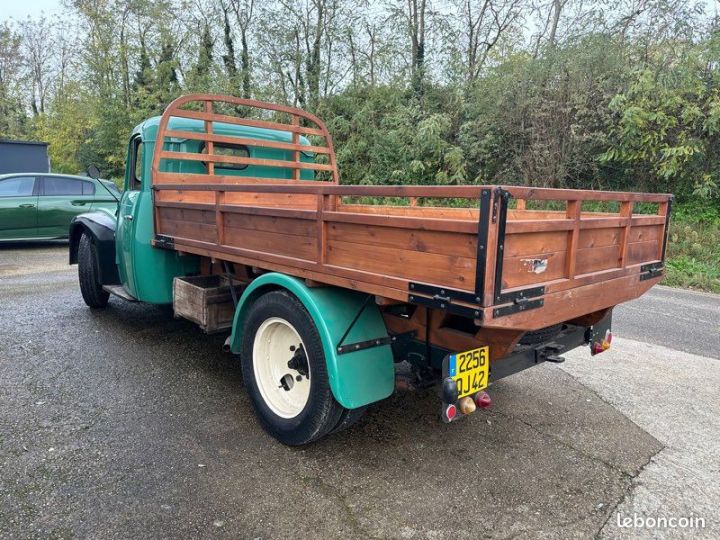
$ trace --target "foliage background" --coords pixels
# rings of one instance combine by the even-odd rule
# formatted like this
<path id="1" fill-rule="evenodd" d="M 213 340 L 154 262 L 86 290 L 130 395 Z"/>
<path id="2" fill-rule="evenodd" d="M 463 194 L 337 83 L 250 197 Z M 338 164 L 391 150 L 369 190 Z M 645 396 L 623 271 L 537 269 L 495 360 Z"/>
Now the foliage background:
<path id="1" fill-rule="evenodd" d="M 65 0 L 63 16 L 49 20 L 44 17 L 0 23 L 0 138 L 37 139 L 49 142 L 53 170 L 75 174 L 94 162 L 108 178 L 122 175 L 127 138 L 134 125 L 159 112 L 176 96 L 193 91 L 228 93 L 300 106 L 324 117 L 335 140 L 343 183 L 503 184 L 673 192 L 679 203 L 672 228 L 668 283 L 720 290 L 720 28 L 717 3 L 666 0 Z"/>

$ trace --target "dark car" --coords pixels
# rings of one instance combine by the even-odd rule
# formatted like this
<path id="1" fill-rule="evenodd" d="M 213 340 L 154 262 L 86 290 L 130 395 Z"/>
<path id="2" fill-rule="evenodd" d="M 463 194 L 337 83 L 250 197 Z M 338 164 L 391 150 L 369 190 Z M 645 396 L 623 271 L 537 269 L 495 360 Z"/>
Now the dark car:
<path id="1" fill-rule="evenodd" d="M 87 177 L 44 173 L 20 173 L 0 175 L 0 241 L 68 238 L 69 225 L 72 218 L 78 214 L 98 210 L 105 211 L 114 216 L 117 209 L 118 190 L 112 182 Z"/>

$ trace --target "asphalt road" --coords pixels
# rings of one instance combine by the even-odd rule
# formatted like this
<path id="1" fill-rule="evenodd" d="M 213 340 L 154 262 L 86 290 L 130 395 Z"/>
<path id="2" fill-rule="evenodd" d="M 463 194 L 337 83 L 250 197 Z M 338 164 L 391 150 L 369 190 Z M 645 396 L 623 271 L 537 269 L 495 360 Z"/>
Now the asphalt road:
<path id="1" fill-rule="evenodd" d="M 719 396 L 720 297 L 660 288 L 616 311 L 614 348 L 592 360 L 586 350 L 572 352 L 563 366 L 543 365 L 499 382 L 491 390 L 493 408 L 448 426 L 439 423 L 433 394 L 399 394 L 373 407 L 362 422 L 348 431 L 299 450 L 283 447 L 265 434 L 254 419 L 235 357 L 221 352 L 222 336 L 206 337 L 193 324 L 173 318 L 171 310 L 112 300 L 107 310 L 91 311 L 84 306 L 77 287 L 75 268 L 66 267 L 67 246 L 0 246 L 0 538 L 168 538 L 191 537 L 248 538 L 597 538 L 679 536 L 714 538 L 720 537 L 720 400 Z M 645 516 L 701 516 L 707 524 L 700 530 L 623 529 L 616 519 L 636 513 Z"/>

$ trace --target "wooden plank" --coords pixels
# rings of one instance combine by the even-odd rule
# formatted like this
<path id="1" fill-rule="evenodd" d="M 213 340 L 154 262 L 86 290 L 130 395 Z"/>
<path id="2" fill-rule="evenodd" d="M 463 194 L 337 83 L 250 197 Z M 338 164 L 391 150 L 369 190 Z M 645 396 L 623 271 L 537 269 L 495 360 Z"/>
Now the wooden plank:
<path id="1" fill-rule="evenodd" d="M 574 225 L 573 220 L 567 219 L 558 219 L 556 220 L 546 220 L 542 221 L 532 220 L 518 220 L 508 221 L 506 227 L 506 234 L 515 234 L 550 231 L 568 231 L 573 229 Z"/>
<path id="2" fill-rule="evenodd" d="M 635 264 L 651 262 L 657 258 L 658 254 L 658 242 L 652 241 L 650 242 L 640 242 L 629 244 L 627 251 L 627 264 Z"/>
<path id="3" fill-rule="evenodd" d="M 221 114 L 211 114 L 195 111 L 176 108 L 172 110 L 172 116 L 193 119 L 238 125 L 280 131 L 295 132 L 308 135 L 324 136 L 325 134 L 321 129 L 295 126 L 278 122 L 251 119 Z"/>
<path id="4" fill-rule="evenodd" d="M 252 231 L 258 231 L 273 232 L 288 235 L 292 235 L 310 237 L 315 235 L 315 224 L 311 221 L 302 219 L 252 214 L 241 214 L 229 212 L 225 214 L 225 226 Z"/>
<path id="5" fill-rule="evenodd" d="M 202 162 L 207 163 L 209 168 L 211 163 L 223 163 L 243 165 L 250 165 L 275 168 L 290 169 L 317 170 L 322 171 L 332 171 L 332 166 L 328 164 L 323 164 L 311 162 L 306 162 L 257 158 L 212 154 L 169 151 L 165 150 L 159 153 L 160 159 L 191 161 Z M 209 171 L 209 176 L 214 174 Z M 239 176 L 236 178 L 243 178 Z"/>
<path id="6" fill-rule="evenodd" d="M 655 225 L 648 226 L 636 226 L 631 228 L 631 231 L 628 239 L 629 243 L 633 243 L 647 241 L 661 242 L 662 234 L 662 227 Z"/>
<path id="7" fill-rule="evenodd" d="M 304 236 L 235 227 L 230 227 L 226 222 L 225 229 L 226 244 L 255 251 L 259 253 L 263 252 L 268 254 L 285 256 L 312 261 L 316 261 L 317 239 L 313 236 Z"/>
<path id="8" fill-rule="evenodd" d="M 567 254 L 564 250 L 559 252 L 541 253 L 519 257 L 505 257 L 503 261 L 503 270 L 502 275 L 503 289 L 538 284 L 565 277 L 566 273 L 566 260 Z M 546 269 L 539 274 L 534 271 L 534 261 L 544 261 Z"/>
<path id="9" fill-rule="evenodd" d="M 318 191 L 318 186 L 323 181 L 315 180 L 293 180 L 289 178 L 275 178 L 223 175 L 216 174 L 212 176 L 202 173 L 163 173 L 158 173 L 152 188 L 157 191 L 166 190 L 184 190 L 189 189 L 201 191 L 213 191 L 221 188 L 230 191 L 275 192 L 269 187 L 274 185 L 289 186 L 302 186 L 307 188 L 296 193 L 314 193 Z"/>
<path id="10" fill-rule="evenodd" d="M 182 208 L 173 208 L 158 206 L 158 211 L 163 218 L 186 222 L 209 224 L 215 224 L 215 216 L 213 212 L 205 210 L 201 210 Z"/>
<path id="11" fill-rule="evenodd" d="M 330 223 L 328 230 L 328 240 L 333 241 L 341 241 L 369 245 L 375 245 L 416 251 L 475 258 L 477 250 L 477 235 L 434 231 L 424 231 L 402 228 L 346 223 Z"/>
<path id="12" fill-rule="evenodd" d="M 216 240 L 217 230 L 215 223 L 210 224 L 179 221 L 162 217 L 161 220 L 161 228 L 158 233 L 166 235 L 176 238 L 182 238 L 197 239 L 206 242 L 213 242 Z"/>
<path id="13" fill-rule="evenodd" d="M 620 236 L 621 228 L 612 228 L 590 229 L 580 230 L 578 242 L 578 248 L 581 249 L 597 247 L 602 247 L 614 245 L 618 245 L 620 241 Z"/>
<path id="14" fill-rule="evenodd" d="M 577 255 L 576 272 L 579 276 L 594 272 L 620 267 L 620 245 L 597 246 L 578 250 Z"/>
<path id="15" fill-rule="evenodd" d="M 322 154 L 328 154 L 330 151 L 329 147 L 308 145 L 297 143 L 284 142 L 258 138 L 246 138 L 234 136 L 229 136 L 199 132 L 172 130 L 166 130 L 165 137 L 172 138 L 197 140 L 201 141 L 230 144 L 235 145 L 242 145 L 250 147 L 259 147 Z"/>
<path id="16" fill-rule="evenodd" d="M 363 224 L 403 228 L 407 228 L 417 230 L 430 230 L 456 232 L 473 234 L 477 232 L 477 223 L 458 220 L 427 218 L 426 219 L 394 216 L 389 216 L 362 214 L 356 214 L 348 212 L 337 212 L 329 211 L 324 213 L 325 221 Z"/>
<path id="17" fill-rule="evenodd" d="M 567 232 L 563 231 L 552 231 L 548 232 L 540 232 L 517 234 L 507 234 L 506 236 L 504 249 L 505 257 L 514 257 L 527 256 L 539 253 L 547 253 L 561 251 L 565 251 L 567 247 Z"/>
<path id="18" fill-rule="evenodd" d="M 294 208 L 299 209 L 316 209 L 317 203 L 317 195 L 305 195 L 277 193 L 270 193 L 268 194 L 262 193 L 226 192 L 225 205 L 236 205 L 266 207 Z"/>
<path id="19" fill-rule="evenodd" d="M 582 200 L 607 201 L 661 202 L 667 201 L 671 194 L 642 193 L 630 192 L 604 191 L 564 189 L 523 187 L 513 186 L 502 186 L 508 192 L 516 199 L 547 200 Z"/>
<path id="20" fill-rule="evenodd" d="M 475 260 L 470 258 L 451 256 L 370 245 L 357 244 L 333 240 L 328 242 L 327 251 L 327 260 L 329 264 L 350 269 L 358 269 L 377 274 L 387 274 L 411 281 L 421 281 L 432 284 L 440 284 L 457 289 L 474 290 Z"/>

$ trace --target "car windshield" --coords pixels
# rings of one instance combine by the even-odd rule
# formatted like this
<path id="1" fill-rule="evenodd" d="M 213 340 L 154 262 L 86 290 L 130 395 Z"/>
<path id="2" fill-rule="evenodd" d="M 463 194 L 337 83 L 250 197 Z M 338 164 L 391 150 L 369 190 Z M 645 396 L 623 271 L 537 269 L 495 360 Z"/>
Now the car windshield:
<path id="1" fill-rule="evenodd" d="M 100 182 L 109 189 L 112 193 L 118 197 L 122 194 L 121 193 L 117 187 L 113 182 L 106 180 L 100 180 Z"/>

